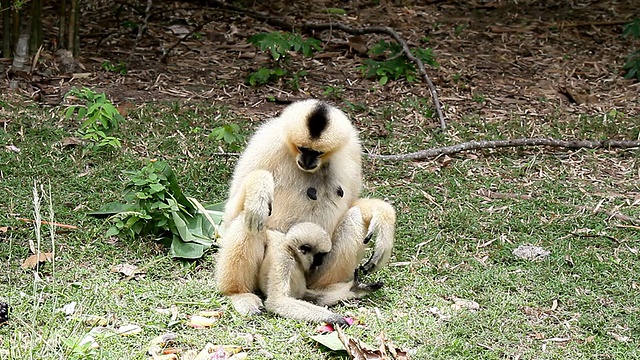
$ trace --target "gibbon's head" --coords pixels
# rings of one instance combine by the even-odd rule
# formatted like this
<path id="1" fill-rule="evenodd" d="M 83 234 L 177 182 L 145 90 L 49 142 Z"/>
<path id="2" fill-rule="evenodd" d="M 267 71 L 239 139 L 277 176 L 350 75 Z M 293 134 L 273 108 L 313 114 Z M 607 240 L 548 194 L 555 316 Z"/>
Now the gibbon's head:
<path id="1" fill-rule="evenodd" d="M 292 252 L 302 268 L 306 270 L 312 270 L 322 265 L 324 257 L 331 249 L 331 240 L 328 234 L 323 228 L 316 224 L 308 222 L 304 222 L 295 225 L 289 229 L 286 235 L 286 241 L 291 252 Z"/>
<path id="2" fill-rule="evenodd" d="M 333 153 L 337 151 L 353 137 L 357 136 L 356 131 L 350 121 L 342 111 L 318 100 L 311 99 L 293 103 L 285 108 L 279 117 L 283 123 L 287 144 L 291 152 L 295 157 L 297 165 L 302 171 L 313 172 L 319 169 L 323 163 L 327 161 Z"/>

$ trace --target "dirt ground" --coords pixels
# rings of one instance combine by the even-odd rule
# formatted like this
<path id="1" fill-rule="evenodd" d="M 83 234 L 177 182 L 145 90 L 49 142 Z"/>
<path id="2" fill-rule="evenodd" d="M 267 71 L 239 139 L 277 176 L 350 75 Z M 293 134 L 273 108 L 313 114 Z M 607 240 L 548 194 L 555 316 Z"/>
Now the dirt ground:
<path id="1" fill-rule="evenodd" d="M 605 113 L 614 109 L 632 117 L 640 114 L 640 84 L 622 78 L 624 59 L 640 43 L 621 37 L 623 24 L 640 15 L 636 0 L 582 1 L 507 0 L 413 1 L 274 1 L 266 3 L 243 2 L 250 8 L 293 23 L 312 22 L 339 22 L 355 27 L 382 25 L 394 27 L 412 46 L 432 47 L 440 67 L 426 69 L 436 85 L 449 123 L 469 114 L 479 114 L 489 120 L 508 120 L 519 115 L 533 117 L 555 114 L 561 117 L 587 113 Z M 422 82 L 392 81 L 381 87 L 374 80 L 364 79 L 357 67 L 367 55 L 348 46 L 352 36 L 336 30 L 314 33 L 323 43 L 323 50 L 312 59 L 293 55 L 293 69 L 308 71 L 297 90 L 284 82 L 258 87 L 248 86 L 244 81 L 251 71 L 268 64 L 268 58 L 246 42 L 247 37 L 258 32 L 279 30 L 251 17 L 205 5 L 206 1 L 199 2 L 177 1 L 152 4 L 147 31 L 136 41 L 137 30 L 126 25 L 143 23 L 146 1 L 101 1 L 91 1 L 83 10 L 79 64 L 74 75 L 62 72 L 61 58 L 53 54 L 54 8 L 45 8 L 45 47 L 30 79 L 20 89 L 38 102 L 55 105 L 71 86 L 88 86 L 107 93 L 118 103 L 138 103 L 162 100 L 196 100 L 225 105 L 256 120 L 275 113 L 281 105 L 266 101 L 318 97 L 341 104 L 344 100 L 370 107 L 397 102 L 411 94 L 431 100 L 427 86 Z M 172 50 L 164 64 L 160 59 L 183 34 L 208 21 L 205 26 Z M 101 65 L 106 61 L 115 64 L 128 63 L 126 75 L 105 71 Z M 381 39 L 391 40 L 384 35 L 365 35 L 359 41 L 370 47 Z M 339 98 L 322 95 L 329 85 L 343 90 Z M 326 8 L 346 9 L 346 15 L 329 15 Z M 1 92 L 9 91 L 6 76 L 0 84 Z M 5 58 L 2 63 L 6 70 L 10 62 Z"/>

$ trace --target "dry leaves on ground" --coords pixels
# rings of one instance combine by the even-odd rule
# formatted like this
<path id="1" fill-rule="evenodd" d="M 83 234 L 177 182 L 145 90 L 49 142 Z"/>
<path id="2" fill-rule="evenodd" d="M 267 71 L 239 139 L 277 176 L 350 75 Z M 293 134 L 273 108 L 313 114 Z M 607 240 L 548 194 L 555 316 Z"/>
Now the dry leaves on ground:
<path id="1" fill-rule="evenodd" d="M 54 258 L 54 253 L 48 252 L 44 253 L 40 253 L 31 255 L 26 259 L 25 260 L 22 265 L 21 264 L 22 269 L 33 269 L 35 268 L 40 264 L 46 261 L 52 261 Z"/>

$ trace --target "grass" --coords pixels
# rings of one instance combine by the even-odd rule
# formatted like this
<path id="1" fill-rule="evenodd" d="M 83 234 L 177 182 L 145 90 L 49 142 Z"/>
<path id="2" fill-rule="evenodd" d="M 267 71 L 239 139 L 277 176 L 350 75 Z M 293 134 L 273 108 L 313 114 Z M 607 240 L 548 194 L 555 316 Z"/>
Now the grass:
<path id="1" fill-rule="evenodd" d="M 397 247 L 390 266 L 367 279 L 384 281 L 388 285 L 367 299 L 338 306 L 335 311 L 352 314 L 365 324 L 347 329 L 347 333 L 373 345 L 381 331 L 398 346 L 412 351 L 415 359 L 591 359 L 640 357 L 640 262 L 638 256 L 640 229 L 620 226 L 621 221 L 578 208 L 599 206 L 640 218 L 639 151 L 569 151 L 536 148 L 493 150 L 455 156 L 452 162 L 392 163 L 365 160 L 365 194 L 390 200 L 398 211 Z M 206 137 L 216 125 L 237 121 L 247 136 L 255 126 L 224 108 L 198 104 L 153 104 L 132 112 L 120 131 L 124 147 L 119 151 L 82 156 L 82 148 L 62 148 L 61 141 L 74 133 L 78 125 L 61 117 L 59 110 L 3 104 L 4 111 L 12 114 L 5 131 L 0 129 L 0 227 L 9 226 L 8 232 L 0 232 L 0 299 L 12 304 L 11 321 L 0 328 L 0 359 L 146 359 L 149 340 L 168 331 L 178 334 L 177 347 L 200 350 L 206 343 L 242 345 L 251 358 L 302 359 L 347 358 L 325 349 L 308 338 L 315 333 L 313 325 L 266 315 L 249 319 L 238 316 L 215 289 L 212 276 L 214 264 L 212 252 L 199 261 L 188 263 L 171 260 L 163 248 L 149 239 L 107 239 L 105 222 L 85 215 L 106 202 L 119 200 L 123 184 L 122 170 L 137 170 L 150 158 L 164 158 L 172 165 L 185 192 L 203 202 L 223 200 L 235 159 L 216 155 L 225 146 Z M 387 153 L 409 151 L 474 139 L 529 136 L 638 138 L 640 119 L 627 117 L 583 116 L 568 118 L 553 115 L 535 122 L 515 117 L 511 122 L 490 123 L 470 115 L 442 135 L 401 119 L 412 113 L 427 114 L 424 102 L 410 100 L 401 106 L 367 109 L 372 119 L 383 113 L 387 135 L 369 137 L 364 129 L 364 145 Z M 59 229 L 52 237 L 46 224 L 41 230 L 41 247 L 47 251 L 56 244 L 55 271 L 50 262 L 41 266 L 37 275 L 19 266 L 29 254 L 28 240 L 36 240 L 33 225 L 15 220 L 19 217 L 33 218 L 33 182 L 44 185 L 41 214 L 45 220 L 53 209 L 56 222 L 79 226 L 79 230 Z M 92 352 L 66 345 L 80 339 L 93 328 L 56 310 L 77 301 L 77 313 L 104 316 L 116 325 L 137 324 L 144 330 L 131 336 L 96 335 L 100 347 Z M 181 320 L 202 310 L 224 310 L 221 320 L 210 329 L 192 329 L 155 310 L 178 306 Z M 520 244 L 534 244 L 552 252 L 548 258 L 535 262 L 517 259 L 510 252 Z M 146 269 L 144 277 L 126 280 L 109 269 L 124 262 Z M 533 196 L 530 200 L 488 199 L 477 194 L 482 190 Z M 480 311 L 453 311 L 451 306 L 453 296 L 478 302 Z M 433 314 L 435 308 L 449 318 L 444 320 Z M 5 150 L 6 145 L 15 145 L 21 152 Z M 46 196 L 50 183 L 51 210 Z"/>

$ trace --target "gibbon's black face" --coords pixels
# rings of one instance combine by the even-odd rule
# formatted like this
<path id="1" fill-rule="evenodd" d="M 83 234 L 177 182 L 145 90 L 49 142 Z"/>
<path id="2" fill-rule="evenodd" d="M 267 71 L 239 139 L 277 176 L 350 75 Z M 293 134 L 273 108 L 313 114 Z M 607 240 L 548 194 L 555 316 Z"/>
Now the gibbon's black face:
<path id="1" fill-rule="evenodd" d="M 313 258 L 313 261 L 311 265 L 310 270 L 314 270 L 321 266 L 323 264 L 324 258 L 327 254 L 328 253 L 316 253 Z"/>
<path id="2" fill-rule="evenodd" d="M 319 140 L 329 125 L 329 108 L 325 103 L 320 103 L 310 113 L 306 120 L 306 126 L 308 133 L 308 138 L 313 141 Z M 318 151 L 311 148 L 300 146 L 296 146 L 298 153 L 297 159 L 297 164 L 302 171 L 313 172 L 319 168 L 321 164 L 321 158 L 325 155 L 324 152 Z"/>
<path id="3" fill-rule="evenodd" d="M 299 153 L 297 157 L 297 164 L 300 169 L 308 172 L 312 172 L 318 169 L 321 163 L 320 157 L 324 155 L 324 153 L 316 151 L 303 147 L 298 147 L 297 149 Z"/>
<path id="4" fill-rule="evenodd" d="M 313 254 L 312 253 L 315 249 L 310 245 L 306 244 L 299 246 L 299 250 L 302 255 L 306 255 L 308 254 L 313 256 L 313 258 L 310 265 L 310 269 L 308 270 L 314 270 L 321 266 L 327 253 L 320 252 Z"/>

